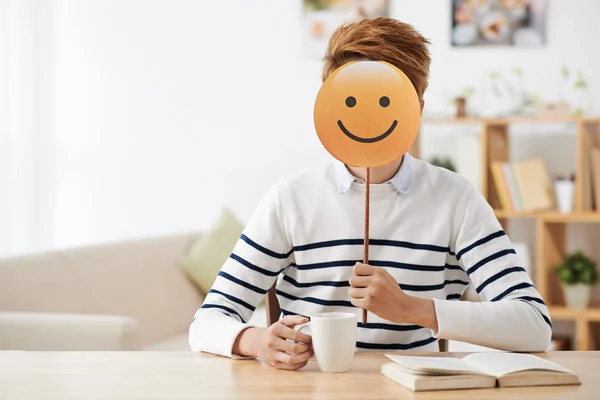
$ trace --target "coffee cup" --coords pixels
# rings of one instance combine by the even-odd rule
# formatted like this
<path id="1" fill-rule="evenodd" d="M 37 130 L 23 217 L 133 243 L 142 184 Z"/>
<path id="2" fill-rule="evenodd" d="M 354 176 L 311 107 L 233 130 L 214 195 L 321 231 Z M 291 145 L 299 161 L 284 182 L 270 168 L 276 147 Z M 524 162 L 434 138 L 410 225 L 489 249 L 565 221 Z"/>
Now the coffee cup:
<path id="1" fill-rule="evenodd" d="M 310 328 L 310 334 L 312 338 L 312 344 L 316 360 L 320 370 L 323 372 L 331 372 L 336 373 L 349 371 L 356 348 L 357 324 L 357 315 L 352 313 L 332 312 L 315 314 L 309 322 L 297 326 L 293 329 L 300 331 L 306 328 Z"/>

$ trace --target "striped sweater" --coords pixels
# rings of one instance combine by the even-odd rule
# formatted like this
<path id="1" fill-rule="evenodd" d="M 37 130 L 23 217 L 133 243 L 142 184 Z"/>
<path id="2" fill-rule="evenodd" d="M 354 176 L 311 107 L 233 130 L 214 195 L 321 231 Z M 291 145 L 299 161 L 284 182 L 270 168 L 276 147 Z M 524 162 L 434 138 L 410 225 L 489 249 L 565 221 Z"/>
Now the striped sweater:
<path id="1" fill-rule="evenodd" d="M 367 324 L 358 323 L 357 349 L 436 351 L 439 338 L 458 340 L 509 351 L 545 351 L 550 342 L 551 324 L 547 307 L 520 262 L 510 242 L 483 196 L 466 180 L 458 175 L 413 158 L 406 154 L 398 174 L 389 182 L 371 185 L 370 240 L 370 264 L 387 270 L 408 295 L 433 299 L 438 322 L 438 331 L 411 324 L 394 323 L 369 313 Z M 282 313 L 310 316 L 320 312 L 356 312 L 360 320 L 360 310 L 351 305 L 348 290 L 353 265 L 362 258 L 365 185 L 350 174 L 343 164 L 335 162 L 325 167 L 311 169 L 280 181 L 264 196 L 190 326 L 189 338 L 191 349 L 232 357 L 233 344 L 267 291 L 275 282 Z M 484 302 L 458 301 L 470 281 Z"/>

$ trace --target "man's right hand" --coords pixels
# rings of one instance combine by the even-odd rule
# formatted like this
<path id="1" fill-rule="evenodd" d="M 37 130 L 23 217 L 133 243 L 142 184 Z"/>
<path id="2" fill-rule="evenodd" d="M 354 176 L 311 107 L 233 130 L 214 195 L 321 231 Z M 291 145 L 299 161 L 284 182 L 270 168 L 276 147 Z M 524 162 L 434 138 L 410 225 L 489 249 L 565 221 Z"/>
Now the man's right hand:
<path id="1" fill-rule="evenodd" d="M 294 330 L 295 326 L 308 322 L 307 318 L 299 316 L 287 316 L 267 328 L 249 328 L 240 333 L 234 344 L 233 353 L 238 355 L 256 357 L 263 359 L 275 368 L 289 370 L 297 370 L 305 366 L 313 354 L 311 340 L 310 336 Z M 289 341 L 286 339 L 292 339 L 295 343 Z"/>

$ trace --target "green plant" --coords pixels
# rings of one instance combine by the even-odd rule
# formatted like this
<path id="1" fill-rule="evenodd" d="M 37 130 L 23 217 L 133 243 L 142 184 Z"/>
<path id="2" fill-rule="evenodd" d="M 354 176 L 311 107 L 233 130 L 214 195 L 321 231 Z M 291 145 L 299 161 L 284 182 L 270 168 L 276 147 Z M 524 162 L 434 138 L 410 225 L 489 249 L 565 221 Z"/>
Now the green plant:
<path id="1" fill-rule="evenodd" d="M 329 0 L 304 0 L 303 5 L 305 10 L 323 10 L 327 9 L 331 7 L 331 1 Z"/>
<path id="2" fill-rule="evenodd" d="M 580 71 L 578 71 L 577 76 L 577 78 L 574 84 L 574 87 L 578 89 L 586 89 L 587 87 L 587 83 L 584 77 L 583 78 L 583 73 Z"/>
<path id="3" fill-rule="evenodd" d="M 473 95 L 475 90 L 474 87 L 470 86 L 468 86 L 464 88 L 461 94 L 461 96 L 467 98 Z"/>
<path id="4" fill-rule="evenodd" d="M 535 106 L 540 106 L 543 102 L 541 95 L 537 94 L 532 94 L 530 97 L 531 104 Z"/>
<path id="5" fill-rule="evenodd" d="M 522 68 L 518 67 L 514 67 L 513 69 L 513 73 L 518 77 L 524 77 L 524 72 Z"/>
<path id="6" fill-rule="evenodd" d="M 567 285 L 581 284 L 594 285 L 598 280 L 598 272 L 596 268 L 596 262 L 587 257 L 582 251 L 578 250 L 566 256 L 561 265 L 556 270 L 558 277 L 562 284 Z"/>
<path id="7" fill-rule="evenodd" d="M 454 165 L 450 159 L 446 157 L 442 157 L 436 156 L 431 159 L 430 164 L 447 169 L 453 172 L 456 172 L 456 169 Z"/>

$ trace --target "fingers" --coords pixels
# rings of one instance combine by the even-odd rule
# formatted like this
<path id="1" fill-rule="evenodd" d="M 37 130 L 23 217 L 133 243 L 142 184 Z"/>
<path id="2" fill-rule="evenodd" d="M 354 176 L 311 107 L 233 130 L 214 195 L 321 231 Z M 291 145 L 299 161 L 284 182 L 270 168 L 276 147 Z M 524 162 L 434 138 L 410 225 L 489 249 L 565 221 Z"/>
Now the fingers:
<path id="1" fill-rule="evenodd" d="M 369 310 L 368 297 L 359 298 L 355 298 L 351 297 L 350 301 L 353 306 L 364 309 Z"/>
<path id="2" fill-rule="evenodd" d="M 353 271 L 354 275 L 363 276 L 373 275 L 376 271 L 376 267 L 361 263 L 356 263 L 354 267 L 353 266 Z"/>
<path id="3" fill-rule="evenodd" d="M 282 323 L 276 323 L 273 328 L 275 335 L 281 338 L 286 339 L 290 339 L 297 342 L 308 343 L 312 343 L 312 338 L 308 335 L 304 333 L 294 330 Z"/>
<path id="4" fill-rule="evenodd" d="M 354 288 L 349 289 L 349 294 L 351 298 L 363 298 L 367 297 L 369 288 L 356 288 L 352 287 Z"/>
<path id="5" fill-rule="evenodd" d="M 290 315 L 283 317 L 279 322 L 291 328 L 292 328 L 297 325 L 299 325 L 305 323 L 309 321 L 308 318 L 298 315 Z"/>
<path id="6" fill-rule="evenodd" d="M 350 278 L 349 282 L 352 287 L 357 288 L 363 288 L 369 286 L 370 278 L 369 276 L 357 276 L 355 275 Z"/>
<path id="7" fill-rule="evenodd" d="M 308 362 L 305 362 L 291 365 L 275 361 L 275 362 L 272 363 L 272 366 L 278 369 L 285 370 L 295 371 L 302 368 L 307 365 Z"/>
<path id="8" fill-rule="evenodd" d="M 288 365 L 292 365 L 306 363 L 311 358 L 313 354 L 312 350 L 310 351 L 299 354 L 289 354 L 284 352 L 278 351 L 273 354 L 271 358 L 272 360 Z"/>
<path id="9" fill-rule="evenodd" d="M 276 350 L 291 354 L 300 354 L 311 351 L 311 345 L 303 343 L 295 343 L 279 338 L 274 343 L 273 348 Z"/>
<path id="10" fill-rule="evenodd" d="M 280 323 L 276 331 L 270 338 L 268 345 L 270 350 L 268 358 L 271 362 L 271 365 L 278 369 L 291 370 L 297 370 L 305 366 L 314 353 L 310 344 L 298 343 L 289 342 L 280 335 L 294 336 L 294 334 L 303 335 Z M 305 335 L 309 339 L 303 339 L 310 342 L 310 336 Z"/>
<path id="11" fill-rule="evenodd" d="M 300 316 L 287 316 L 271 326 L 268 330 L 268 337 L 266 345 L 266 357 L 272 366 L 279 369 L 288 370 L 297 370 L 305 366 L 314 353 L 310 344 L 312 340 L 310 336 L 302 332 L 296 331 L 292 328 L 300 324 L 308 322 L 308 318 Z"/>

